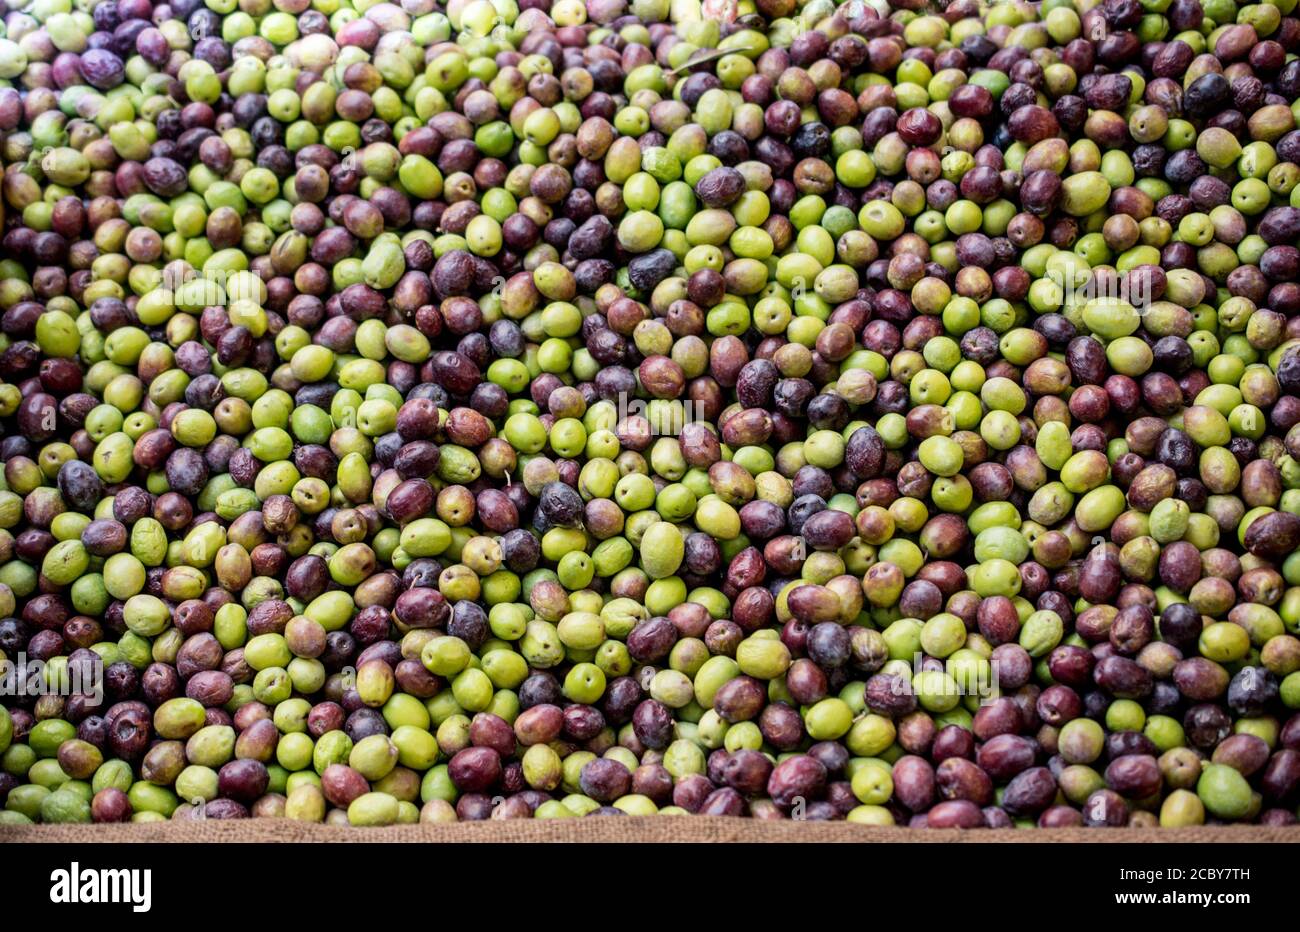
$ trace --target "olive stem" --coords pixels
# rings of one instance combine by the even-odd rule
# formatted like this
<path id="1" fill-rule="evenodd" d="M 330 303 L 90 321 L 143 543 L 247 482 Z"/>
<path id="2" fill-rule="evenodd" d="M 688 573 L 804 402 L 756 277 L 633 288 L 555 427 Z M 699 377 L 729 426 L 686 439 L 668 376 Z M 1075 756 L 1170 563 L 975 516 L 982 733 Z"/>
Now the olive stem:
<path id="1" fill-rule="evenodd" d="M 669 74 L 675 75 L 695 66 L 708 63 L 730 54 L 740 54 L 754 50 L 752 48 L 746 47 L 747 48 L 720 50 L 691 60 L 669 71 Z"/>

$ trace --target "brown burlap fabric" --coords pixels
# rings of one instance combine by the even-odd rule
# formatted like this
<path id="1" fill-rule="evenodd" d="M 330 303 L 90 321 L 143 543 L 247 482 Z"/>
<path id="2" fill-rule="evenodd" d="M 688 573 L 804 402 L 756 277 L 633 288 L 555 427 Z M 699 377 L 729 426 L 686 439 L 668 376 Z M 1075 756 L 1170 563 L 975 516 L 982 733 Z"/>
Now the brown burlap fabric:
<path id="1" fill-rule="evenodd" d="M 614 818 L 409 825 L 381 828 L 355 828 L 309 824 L 276 819 L 121 825 L 67 825 L 0 827 L 0 843 L 215 842 L 255 843 L 310 842 L 454 843 L 477 842 L 622 842 L 677 843 L 753 842 L 770 843 L 863 843 L 896 842 L 947 843 L 1027 842 L 1258 843 L 1300 842 L 1300 827 L 1231 826 L 1140 830 L 1108 829 L 978 830 L 921 830 L 859 826 L 846 823 L 768 822 L 723 817 L 649 818 Z"/>

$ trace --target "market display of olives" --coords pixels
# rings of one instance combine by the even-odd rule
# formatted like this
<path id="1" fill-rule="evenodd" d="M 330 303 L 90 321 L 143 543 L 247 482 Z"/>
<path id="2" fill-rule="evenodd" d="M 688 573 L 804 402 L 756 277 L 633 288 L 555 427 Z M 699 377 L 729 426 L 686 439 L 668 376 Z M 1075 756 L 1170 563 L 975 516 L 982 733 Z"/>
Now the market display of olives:
<path id="1" fill-rule="evenodd" d="M 1295 0 L 950 0 L 400 0 L 28 0 L 8 4 L 0 26 L 0 656 L 0 824 L 268 817 L 362 826 L 495 819 L 698 814 L 942 828 L 1295 824 L 1300 797 L 1300 26 Z"/>

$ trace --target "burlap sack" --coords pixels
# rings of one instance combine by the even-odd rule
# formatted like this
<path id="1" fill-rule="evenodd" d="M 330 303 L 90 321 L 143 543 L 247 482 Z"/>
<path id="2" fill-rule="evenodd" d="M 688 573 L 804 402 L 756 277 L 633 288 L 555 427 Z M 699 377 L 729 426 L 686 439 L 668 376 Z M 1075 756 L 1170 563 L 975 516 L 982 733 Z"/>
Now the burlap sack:
<path id="1" fill-rule="evenodd" d="M 302 842 L 461 843 L 470 842 L 604 842 L 686 843 L 745 842 L 770 843 L 813 842 L 817 843 L 894 842 L 947 843 L 1025 842 L 1258 843 L 1300 842 L 1300 827 L 1223 826 L 1173 829 L 918 830 L 861 826 L 840 822 L 768 822 L 724 817 L 627 817 L 529 821 L 515 820 L 473 823 L 408 825 L 383 828 L 355 828 L 309 824 L 277 819 L 113 825 L 67 825 L 0 827 L 0 843 L 91 843 L 240 842 L 257 843 Z"/>

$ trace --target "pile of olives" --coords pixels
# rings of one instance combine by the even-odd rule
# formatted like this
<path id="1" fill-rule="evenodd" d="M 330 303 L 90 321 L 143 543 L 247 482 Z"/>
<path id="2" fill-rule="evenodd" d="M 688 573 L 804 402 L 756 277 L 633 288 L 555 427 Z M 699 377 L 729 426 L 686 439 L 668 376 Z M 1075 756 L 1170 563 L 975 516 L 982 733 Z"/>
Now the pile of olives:
<path id="1" fill-rule="evenodd" d="M 950 0 L 400 0 L 33 0 L 4 14 L 0 35 L 0 657 L 0 824 L 268 817 L 352 825 L 689 813 L 923 827 L 1293 825 L 1300 799 L 1300 23 L 1295 0 Z"/>

